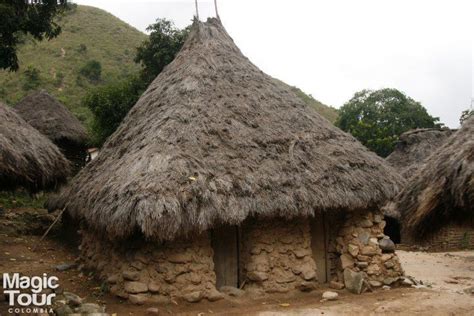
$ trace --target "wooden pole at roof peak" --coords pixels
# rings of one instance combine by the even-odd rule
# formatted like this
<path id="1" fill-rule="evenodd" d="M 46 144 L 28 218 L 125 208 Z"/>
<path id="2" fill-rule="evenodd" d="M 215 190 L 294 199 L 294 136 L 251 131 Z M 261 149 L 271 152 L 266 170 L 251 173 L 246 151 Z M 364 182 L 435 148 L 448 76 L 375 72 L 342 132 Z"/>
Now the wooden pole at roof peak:
<path id="1" fill-rule="evenodd" d="M 198 0 L 195 0 L 196 15 L 196 16 L 199 21 L 199 15 L 198 4 Z"/>
<path id="2" fill-rule="evenodd" d="M 217 0 L 214 0 L 215 8 L 216 17 L 220 22 L 220 17 L 218 11 Z"/>

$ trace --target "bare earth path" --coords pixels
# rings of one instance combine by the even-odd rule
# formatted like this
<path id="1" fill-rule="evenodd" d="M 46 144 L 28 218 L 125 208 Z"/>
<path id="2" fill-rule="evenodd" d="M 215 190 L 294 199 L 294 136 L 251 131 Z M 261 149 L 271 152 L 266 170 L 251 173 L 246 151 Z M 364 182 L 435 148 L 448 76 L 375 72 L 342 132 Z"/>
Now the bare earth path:
<path id="1" fill-rule="evenodd" d="M 339 291 L 339 300 L 331 302 L 320 302 L 321 294 L 328 288 L 322 288 L 310 293 L 300 293 L 293 295 L 276 295 L 256 300 L 249 295 L 238 299 L 223 300 L 213 303 L 205 302 L 194 304 L 182 302 L 158 306 L 135 306 L 124 303 L 108 294 L 101 294 L 100 283 L 91 277 L 85 276 L 75 269 L 59 273 L 53 269 L 55 265 L 66 262 L 73 262 L 77 254 L 74 249 L 65 246 L 62 242 L 52 239 L 47 239 L 34 250 L 33 246 L 39 242 L 39 237 L 28 236 L 19 238 L 0 234 L 0 272 L 20 272 L 26 275 L 41 275 L 45 273 L 57 275 L 64 289 L 85 297 L 87 302 L 106 304 L 107 313 L 121 315 L 145 315 L 148 307 L 158 307 L 161 315 L 332 315 L 375 315 L 379 314 L 426 315 L 474 315 L 474 295 L 464 293 L 463 290 L 474 285 L 474 252 L 428 253 L 398 251 L 407 274 L 427 283 L 432 283 L 432 288 L 421 289 L 405 288 L 378 291 L 361 295 L 354 295 L 344 291 Z M 7 315 L 7 304 L 0 301 L 0 315 Z"/>

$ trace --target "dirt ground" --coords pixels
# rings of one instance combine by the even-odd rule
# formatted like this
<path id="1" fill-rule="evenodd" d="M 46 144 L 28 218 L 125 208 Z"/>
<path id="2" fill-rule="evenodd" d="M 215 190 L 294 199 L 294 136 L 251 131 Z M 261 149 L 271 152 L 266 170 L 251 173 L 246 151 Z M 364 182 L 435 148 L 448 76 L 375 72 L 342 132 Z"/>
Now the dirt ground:
<path id="1" fill-rule="evenodd" d="M 265 298 L 255 299 L 246 296 L 236 299 L 219 301 L 214 303 L 204 302 L 196 304 L 177 302 L 173 304 L 157 306 L 132 306 L 106 293 L 102 293 L 100 283 L 91 276 L 84 275 L 75 269 L 62 272 L 55 271 L 55 265 L 74 262 L 77 254 L 75 249 L 56 239 L 47 239 L 40 243 L 37 236 L 15 237 L 0 234 L 0 272 L 19 272 L 31 276 L 45 273 L 58 276 L 62 287 L 83 297 L 87 302 L 105 304 L 108 313 L 120 315 L 145 315 L 148 307 L 158 307 L 161 315 L 274 315 L 320 315 L 359 314 L 364 315 L 391 314 L 450 315 L 474 315 L 474 296 L 463 292 L 464 289 L 474 285 L 474 252 L 431 253 L 398 251 L 406 273 L 427 284 L 431 284 L 431 288 L 399 288 L 355 295 L 339 290 L 339 300 L 330 302 L 320 302 L 321 294 L 328 288 L 322 288 L 310 293 L 301 293 L 282 295 L 273 295 Z M 7 306 L 5 302 L 0 302 L 0 315 L 7 315 Z"/>

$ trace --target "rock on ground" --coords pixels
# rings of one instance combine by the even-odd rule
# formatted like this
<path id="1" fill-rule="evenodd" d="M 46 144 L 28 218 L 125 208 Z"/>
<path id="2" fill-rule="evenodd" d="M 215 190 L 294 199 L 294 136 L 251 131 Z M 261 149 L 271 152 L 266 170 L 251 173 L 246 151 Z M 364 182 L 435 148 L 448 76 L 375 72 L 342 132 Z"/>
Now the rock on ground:
<path id="1" fill-rule="evenodd" d="M 335 300 L 338 298 L 338 293 L 330 291 L 327 291 L 322 294 L 322 298 L 330 301 Z"/>

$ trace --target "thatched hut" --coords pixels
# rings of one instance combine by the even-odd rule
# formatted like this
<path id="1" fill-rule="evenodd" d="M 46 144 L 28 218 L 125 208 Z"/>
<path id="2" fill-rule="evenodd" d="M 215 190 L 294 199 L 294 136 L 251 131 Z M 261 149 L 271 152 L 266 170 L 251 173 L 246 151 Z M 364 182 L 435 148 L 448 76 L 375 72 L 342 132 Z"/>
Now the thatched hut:
<path id="1" fill-rule="evenodd" d="M 426 160 L 424 167 L 413 176 L 404 189 L 396 199 L 396 209 L 401 215 L 403 229 L 402 239 L 404 235 L 408 242 L 413 242 L 430 248 L 434 250 L 441 250 L 461 248 L 474 248 L 474 117 L 464 123 L 461 129 L 454 134 L 437 150 Z"/>
<path id="2" fill-rule="evenodd" d="M 98 156 L 80 172 L 69 187 L 48 202 L 51 209 L 66 207 L 72 217 L 82 221 L 82 251 L 85 267 L 93 269 L 111 284 L 112 292 L 135 303 L 179 297 L 192 301 L 220 298 L 216 289 L 243 286 L 268 292 L 284 292 L 299 288 L 307 291 L 317 282 L 338 280 L 357 292 L 364 276 L 378 285 L 394 282 L 402 272 L 396 254 L 383 254 L 378 242 L 383 239 L 384 222 L 379 207 L 397 192 L 402 180 L 393 170 L 351 136 L 338 129 L 299 99 L 291 90 L 262 72 L 243 55 L 217 19 L 210 19 L 207 23 L 196 22 L 184 46 L 173 62 L 158 76 L 131 110 L 118 129 L 106 142 Z"/>
<path id="3" fill-rule="evenodd" d="M 68 160 L 70 160 L 75 172 L 83 167 L 85 163 L 87 155 L 87 144 L 88 138 L 86 130 L 78 119 L 61 103 L 55 98 L 45 91 L 41 90 L 33 93 L 22 99 L 15 107 L 18 114 L 31 125 L 47 137 L 59 147 Z"/>
<path id="4" fill-rule="evenodd" d="M 24 187 L 34 192 L 39 190 L 51 188 L 64 181 L 69 173 L 69 164 L 56 146 L 48 139 L 27 123 L 17 114 L 10 108 L 5 105 L 0 103 L 0 190 L 11 190 L 17 187 Z"/>
<path id="5" fill-rule="evenodd" d="M 399 138 L 399 140 L 394 150 L 385 160 L 404 176 L 402 177 L 409 178 L 414 174 L 414 172 L 422 167 L 427 157 L 429 157 L 432 152 L 442 146 L 442 145 L 451 135 L 454 131 L 448 128 L 425 128 L 421 129 L 416 129 L 403 133 Z"/>
<path id="6" fill-rule="evenodd" d="M 454 131 L 448 128 L 424 128 L 411 130 L 402 134 L 394 150 L 385 160 L 392 166 L 406 179 L 414 175 L 416 171 L 422 168 L 426 160 L 436 149 L 440 148 L 445 141 L 451 136 Z M 396 243 L 401 243 L 402 239 L 401 235 L 400 214 L 397 210 L 394 203 L 390 202 L 383 208 L 386 222 L 385 233 Z"/>

